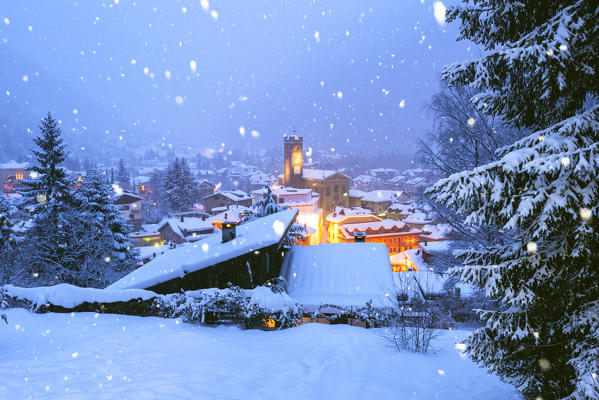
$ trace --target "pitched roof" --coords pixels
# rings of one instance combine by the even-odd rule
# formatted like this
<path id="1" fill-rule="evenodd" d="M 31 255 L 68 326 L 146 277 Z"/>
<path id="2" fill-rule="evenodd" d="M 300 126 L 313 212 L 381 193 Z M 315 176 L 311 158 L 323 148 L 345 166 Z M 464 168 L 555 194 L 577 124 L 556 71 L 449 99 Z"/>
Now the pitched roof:
<path id="1" fill-rule="evenodd" d="M 339 306 L 364 306 L 370 299 L 376 307 L 391 306 L 390 298 L 385 294 L 392 293 L 393 287 L 392 272 L 387 247 L 377 243 L 336 243 L 330 244 L 294 247 L 290 250 L 285 257 L 281 271 L 281 276 L 286 280 L 289 295 L 300 303 L 306 305 L 319 305 L 329 304 Z"/>
<path id="2" fill-rule="evenodd" d="M 172 217 L 168 218 L 164 218 L 158 225 L 156 230 L 160 230 L 168 224 L 172 228 L 173 232 L 182 238 L 185 238 L 191 234 L 201 232 L 206 234 L 210 234 L 214 232 L 214 226 L 207 220 L 197 217 L 183 217 L 183 221 L 181 221 L 181 217 Z M 198 240 L 203 237 L 195 235 L 194 239 Z"/>
<path id="3" fill-rule="evenodd" d="M 372 211 L 359 207 L 348 207 L 336 206 L 334 211 L 326 216 L 326 220 L 334 223 L 338 223 L 348 218 L 353 217 L 372 217 L 372 219 L 380 220 L 380 218 L 372 214 Z"/>
<path id="4" fill-rule="evenodd" d="M 348 224 L 344 224 L 341 228 L 342 232 L 346 238 L 353 238 L 354 233 L 361 232 L 366 233 L 367 236 L 376 235 L 385 235 L 406 233 L 417 234 L 422 232 L 418 230 L 412 229 L 406 224 L 400 221 L 396 221 L 389 219 L 379 221 L 367 222 Z"/>
<path id="5" fill-rule="evenodd" d="M 109 286 L 108 289 L 148 288 L 181 277 L 185 275 L 269 246 L 279 244 L 297 215 L 298 210 L 286 210 L 237 226 L 237 237 L 229 242 L 222 243 L 220 235 L 214 235 L 194 244 L 187 244 L 167 252 L 163 254 Z"/>
<path id="6" fill-rule="evenodd" d="M 128 192 L 124 192 L 123 194 L 117 196 L 117 197 L 114 203 L 116 205 L 127 204 L 131 204 L 144 199 L 144 198 L 133 193 Z"/>
<path id="7" fill-rule="evenodd" d="M 252 198 L 250 195 L 243 191 L 239 190 L 236 190 L 232 191 L 221 191 L 210 194 L 204 197 L 204 199 L 214 196 L 219 195 L 219 194 L 235 202 L 240 201 L 247 200 L 251 200 Z"/>
<path id="8" fill-rule="evenodd" d="M 367 193 L 361 199 L 362 201 L 375 202 L 394 202 L 400 198 L 406 199 L 407 196 L 400 191 L 390 190 L 374 190 Z"/>
<path id="9" fill-rule="evenodd" d="M 324 180 L 329 178 L 337 174 L 338 174 L 348 179 L 350 178 L 338 171 L 332 170 L 309 169 L 303 169 L 303 178 L 305 179 L 320 180 Z"/>

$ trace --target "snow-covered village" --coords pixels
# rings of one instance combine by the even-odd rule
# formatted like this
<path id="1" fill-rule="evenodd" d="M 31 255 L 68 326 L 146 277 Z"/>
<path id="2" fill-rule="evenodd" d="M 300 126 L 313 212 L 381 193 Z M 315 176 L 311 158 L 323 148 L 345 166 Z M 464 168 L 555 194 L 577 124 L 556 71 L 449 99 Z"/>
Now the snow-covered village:
<path id="1" fill-rule="evenodd" d="M 595 0 L 546 1 L 450 0 L 354 1 L 92 0 L 0 1 L 0 399 L 446 399 L 599 400 L 599 3 Z"/>

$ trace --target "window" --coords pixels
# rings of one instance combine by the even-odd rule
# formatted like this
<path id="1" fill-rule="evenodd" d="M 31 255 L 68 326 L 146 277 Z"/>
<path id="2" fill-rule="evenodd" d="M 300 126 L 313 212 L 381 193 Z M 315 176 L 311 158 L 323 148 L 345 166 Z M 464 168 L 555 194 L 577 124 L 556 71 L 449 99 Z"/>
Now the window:
<path id="1" fill-rule="evenodd" d="M 334 185 L 334 193 L 338 193 L 338 186 L 336 185 Z"/>
<path id="2" fill-rule="evenodd" d="M 330 186 L 326 186 L 326 196 L 330 196 Z"/>

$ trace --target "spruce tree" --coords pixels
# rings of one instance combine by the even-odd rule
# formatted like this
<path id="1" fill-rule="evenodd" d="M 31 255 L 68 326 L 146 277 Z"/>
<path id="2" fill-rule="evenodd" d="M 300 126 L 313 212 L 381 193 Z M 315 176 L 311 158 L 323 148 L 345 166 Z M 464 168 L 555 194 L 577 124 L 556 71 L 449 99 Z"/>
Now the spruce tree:
<path id="1" fill-rule="evenodd" d="M 24 179 L 20 193 L 24 198 L 23 206 L 27 208 L 33 214 L 50 210 L 54 213 L 68 202 L 73 183 L 67 176 L 65 170 L 59 165 L 65 161 L 67 155 L 61 134 L 61 130 L 56 120 L 48 113 L 46 117 L 42 119 L 40 129 L 40 136 L 33 139 L 38 148 L 32 151 L 38 163 L 32 167 L 31 179 Z"/>
<path id="2" fill-rule="evenodd" d="M 169 167 L 164 180 L 163 188 L 163 198 L 168 204 L 168 209 L 172 211 L 184 211 L 192 209 L 199 196 L 199 192 L 197 182 L 185 158 L 176 158 Z"/>
<path id="3" fill-rule="evenodd" d="M 130 174 L 128 173 L 123 159 L 120 159 L 119 162 L 118 167 L 115 178 L 116 181 L 123 190 L 130 190 L 131 186 L 130 178 Z"/>
<path id="4" fill-rule="evenodd" d="M 199 192 L 198 183 L 195 176 L 191 170 L 189 163 L 185 158 L 182 158 L 180 164 L 181 168 L 180 185 L 181 192 L 180 196 L 182 204 L 181 205 L 182 209 L 188 210 L 193 208 L 193 207 L 199 198 Z"/>
<path id="5" fill-rule="evenodd" d="M 482 289 L 489 297 L 499 301 L 498 309 L 480 311 L 485 324 L 468 339 L 467 348 L 472 357 L 521 390 L 527 398 L 599 399 L 598 375 L 599 371 L 599 237 L 597 221 L 599 206 L 599 108 L 597 101 L 599 93 L 599 42 L 597 34 L 598 7 L 595 1 L 508 2 L 497 0 L 471 0 L 448 11 L 448 19 L 461 21 L 460 36 L 484 47 L 481 56 L 445 67 L 443 77 L 451 85 L 466 85 L 479 92 L 471 101 L 480 111 L 502 117 L 510 126 L 531 129 L 533 133 L 497 151 L 498 160 L 474 169 L 457 173 L 439 181 L 428 193 L 435 199 L 464 215 L 468 224 L 494 226 L 515 239 L 484 248 L 473 247 L 461 251 L 462 266 L 453 270 L 462 280 Z"/>
<path id="6" fill-rule="evenodd" d="M 74 197 L 75 207 L 81 218 L 82 223 L 88 226 L 89 235 L 84 235 L 89 241 L 86 245 L 92 250 L 96 250 L 94 259 L 87 256 L 86 261 L 95 268 L 93 277 L 95 281 L 86 283 L 86 285 L 102 286 L 112 281 L 123 273 L 132 270 L 137 261 L 136 255 L 133 250 L 133 244 L 131 239 L 128 235 L 131 231 L 131 227 L 121 215 L 114 204 L 115 193 L 104 175 L 95 170 L 88 170 L 86 176 Z"/>
<path id="7" fill-rule="evenodd" d="M 21 249 L 20 253 L 22 257 L 20 271 L 22 283 L 31 280 L 32 284 L 52 282 L 61 268 L 61 263 L 68 248 L 67 240 L 69 236 L 69 224 L 64 215 L 70 212 L 74 182 L 66 176 L 66 172 L 61 165 L 67 156 L 60 128 L 49 112 L 40 127 L 40 135 L 34 139 L 37 149 L 32 150 L 38 163 L 33 166 L 30 180 L 23 180 L 23 185 L 20 190 L 24 200 L 21 205 L 24 210 L 30 213 L 32 218 L 32 225 L 26 232 L 25 243 Z"/>

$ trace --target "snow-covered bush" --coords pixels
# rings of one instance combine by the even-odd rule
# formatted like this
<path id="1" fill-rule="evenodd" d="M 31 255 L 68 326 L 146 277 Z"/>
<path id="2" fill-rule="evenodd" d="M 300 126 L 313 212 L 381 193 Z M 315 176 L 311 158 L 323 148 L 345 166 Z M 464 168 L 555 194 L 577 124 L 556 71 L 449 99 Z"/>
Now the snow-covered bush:
<path id="1" fill-rule="evenodd" d="M 295 326 L 300 322 L 302 314 L 300 307 L 285 293 L 276 293 L 267 287 L 257 287 L 250 290 L 232 286 L 225 289 L 206 289 L 187 292 L 180 294 L 172 294 L 161 297 L 163 310 L 169 317 L 180 317 L 186 322 L 215 323 L 221 321 L 229 321 L 245 328 L 264 327 L 269 321 L 279 328 Z"/>

